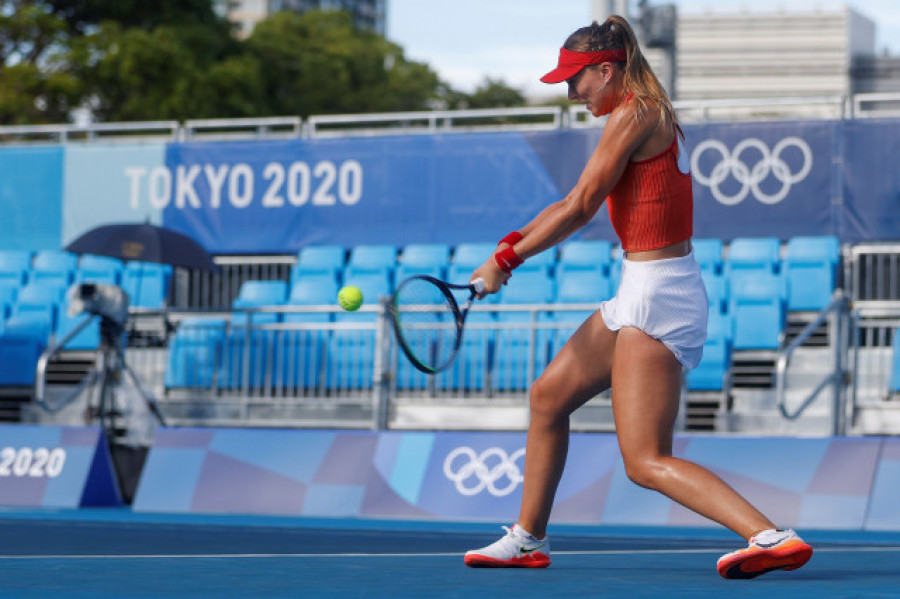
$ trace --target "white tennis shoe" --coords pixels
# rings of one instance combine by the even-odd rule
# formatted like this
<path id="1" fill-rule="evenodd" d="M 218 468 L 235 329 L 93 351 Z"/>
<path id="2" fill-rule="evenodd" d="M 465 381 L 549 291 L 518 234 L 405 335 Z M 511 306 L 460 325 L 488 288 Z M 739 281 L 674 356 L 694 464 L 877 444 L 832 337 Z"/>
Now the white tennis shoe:
<path id="1" fill-rule="evenodd" d="M 551 561 L 549 555 L 549 542 L 547 538 L 539 539 L 521 529 L 516 524 L 511 527 L 502 527 L 508 533 L 497 541 L 483 548 L 469 551 L 464 555 L 464 563 L 470 567 L 497 567 L 544 568 L 550 565 Z"/>
<path id="2" fill-rule="evenodd" d="M 812 557 L 813 549 L 792 530 L 781 530 L 771 529 L 759 533 L 750 539 L 748 547 L 722 556 L 717 563 L 717 570 L 723 578 L 742 579 L 752 578 L 773 570 L 793 570 L 802 566 Z"/>

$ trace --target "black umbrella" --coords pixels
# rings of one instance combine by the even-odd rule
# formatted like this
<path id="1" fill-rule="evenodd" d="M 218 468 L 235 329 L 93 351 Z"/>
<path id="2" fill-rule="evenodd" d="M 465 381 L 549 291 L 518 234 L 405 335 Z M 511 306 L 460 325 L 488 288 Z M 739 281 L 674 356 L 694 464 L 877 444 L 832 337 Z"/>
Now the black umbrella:
<path id="1" fill-rule="evenodd" d="M 189 237 L 173 230 L 149 224 L 128 223 L 106 225 L 90 230 L 67 245 L 66 250 L 75 253 L 100 255 L 112 257 L 127 261 L 132 260 L 152 262 L 186 268 L 214 271 L 218 269 L 211 257 L 198 243 Z"/>

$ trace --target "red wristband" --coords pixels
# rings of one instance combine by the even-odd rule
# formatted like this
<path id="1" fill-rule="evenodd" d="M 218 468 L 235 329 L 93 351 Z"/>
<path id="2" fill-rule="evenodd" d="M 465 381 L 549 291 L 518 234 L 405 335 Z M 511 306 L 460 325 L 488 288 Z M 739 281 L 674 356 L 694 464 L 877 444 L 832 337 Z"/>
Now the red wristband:
<path id="1" fill-rule="evenodd" d="M 498 251 L 494 255 L 494 259 L 501 270 L 507 273 L 510 273 L 524 262 L 516 253 L 512 245 L 508 245 L 508 246 Z"/>
<path id="2" fill-rule="evenodd" d="M 513 231 L 505 236 L 505 237 L 498 242 L 498 246 L 504 243 L 506 243 L 511 246 L 523 239 L 523 235 L 517 231 Z"/>

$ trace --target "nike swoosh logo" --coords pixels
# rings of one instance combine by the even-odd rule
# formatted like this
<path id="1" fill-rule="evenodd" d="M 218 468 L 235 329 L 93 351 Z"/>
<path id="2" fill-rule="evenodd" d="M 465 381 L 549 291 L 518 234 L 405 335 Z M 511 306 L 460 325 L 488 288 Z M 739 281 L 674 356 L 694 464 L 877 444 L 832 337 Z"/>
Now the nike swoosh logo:
<path id="1" fill-rule="evenodd" d="M 768 549 L 773 547 L 783 542 L 790 537 L 786 535 L 781 538 L 773 542 L 769 543 L 764 543 L 756 542 L 757 546 L 764 549 Z"/>
<path id="2" fill-rule="evenodd" d="M 541 543 L 541 544 L 529 548 L 524 546 L 520 546 L 520 553 L 529 553 L 537 550 L 541 548 L 545 545 L 545 543 Z"/>

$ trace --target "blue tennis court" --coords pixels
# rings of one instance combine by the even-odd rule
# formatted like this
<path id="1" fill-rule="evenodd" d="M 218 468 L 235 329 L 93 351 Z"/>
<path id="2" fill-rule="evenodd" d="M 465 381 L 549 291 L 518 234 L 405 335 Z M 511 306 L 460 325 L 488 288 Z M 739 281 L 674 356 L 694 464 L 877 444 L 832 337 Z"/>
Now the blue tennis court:
<path id="1" fill-rule="evenodd" d="M 629 528 L 564 526 L 552 528 L 553 565 L 547 570 L 466 569 L 461 558 L 463 551 L 492 542 L 501 531 L 494 524 L 363 520 L 325 520 L 262 517 L 135 514 L 128 510 L 69 510 L 63 511 L 12 511 L 0 513 L 0 567 L 4 572 L 1 597 L 329 597 L 485 597 L 596 594 L 604 596 L 653 597 L 752 597 L 787 594 L 803 597 L 895 597 L 900 579 L 900 534 L 821 531 L 801 531 L 817 550 L 809 565 L 796 572 L 775 572 L 751 581 L 721 580 L 714 568 L 717 556 L 742 544 L 725 530 L 700 528 Z"/>

